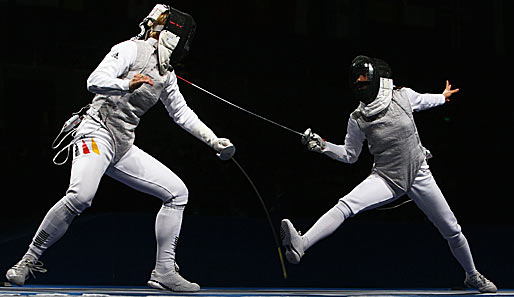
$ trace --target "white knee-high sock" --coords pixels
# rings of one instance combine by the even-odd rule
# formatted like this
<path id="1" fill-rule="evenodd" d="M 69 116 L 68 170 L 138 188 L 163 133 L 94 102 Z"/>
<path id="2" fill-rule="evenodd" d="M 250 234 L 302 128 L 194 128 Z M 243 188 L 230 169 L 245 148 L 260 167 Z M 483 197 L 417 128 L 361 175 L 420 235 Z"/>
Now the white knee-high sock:
<path id="1" fill-rule="evenodd" d="M 346 219 L 351 216 L 351 211 L 345 203 L 340 201 L 336 205 L 318 219 L 318 220 L 302 237 L 303 242 L 304 246 L 304 251 L 309 248 L 317 242 L 333 233 L 344 221 Z"/>
<path id="2" fill-rule="evenodd" d="M 452 253 L 459 263 L 463 268 L 468 275 L 470 275 L 476 272 L 476 270 L 470 249 L 469 245 L 465 236 L 460 232 L 456 237 L 447 239 Z"/>
<path id="3" fill-rule="evenodd" d="M 157 245 L 156 265 L 155 269 L 158 273 L 163 274 L 175 269 L 175 251 L 181 228 L 183 214 L 185 206 L 179 206 L 165 205 L 163 204 L 157 215 L 155 225 L 155 230 Z"/>
<path id="4" fill-rule="evenodd" d="M 48 212 L 39 227 L 33 239 L 25 256 L 30 255 L 37 261 L 41 257 L 45 250 L 51 246 L 63 236 L 73 220 L 77 215 L 67 207 L 65 203 L 65 197 L 56 203 Z"/>

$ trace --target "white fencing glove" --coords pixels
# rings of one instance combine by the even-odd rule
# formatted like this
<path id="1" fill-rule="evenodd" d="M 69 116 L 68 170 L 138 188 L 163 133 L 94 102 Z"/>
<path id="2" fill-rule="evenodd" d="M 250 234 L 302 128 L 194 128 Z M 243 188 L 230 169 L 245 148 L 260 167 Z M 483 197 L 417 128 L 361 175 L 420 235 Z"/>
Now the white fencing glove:
<path id="1" fill-rule="evenodd" d="M 304 133 L 302 137 L 302 143 L 306 145 L 308 150 L 320 153 L 322 153 L 325 148 L 326 148 L 326 144 L 325 140 L 321 138 L 318 134 L 312 132 L 312 131 L 309 127 Z"/>
<path id="2" fill-rule="evenodd" d="M 221 160 L 227 160 L 231 158 L 235 153 L 235 146 L 231 143 L 229 139 L 225 138 L 217 138 L 214 142 L 212 148 L 218 152 L 217 155 Z"/>

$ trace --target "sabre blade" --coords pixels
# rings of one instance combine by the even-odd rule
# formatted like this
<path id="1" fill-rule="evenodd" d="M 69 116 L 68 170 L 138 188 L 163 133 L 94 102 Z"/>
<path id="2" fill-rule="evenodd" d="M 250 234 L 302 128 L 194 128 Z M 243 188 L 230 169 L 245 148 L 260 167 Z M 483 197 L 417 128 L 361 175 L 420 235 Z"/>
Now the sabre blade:
<path id="1" fill-rule="evenodd" d="M 284 279 L 287 279 L 287 272 L 281 249 L 280 247 L 279 240 L 270 215 L 263 199 L 252 180 L 240 164 L 232 157 L 231 159 L 240 170 L 246 178 L 252 187 L 255 193 L 259 199 L 269 224 L 278 253 Z"/>
<path id="2" fill-rule="evenodd" d="M 189 81 L 177 75 L 176 74 L 177 78 L 178 78 L 198 89 L 216 98 L 221 101 L 249 114 L 254 116 L 260 119 L 289 131 L 290 132 L 303 136 L 303 133 L 301 133 L 283 125 L 257 114 L 241 107 L 215 94 Z"/>

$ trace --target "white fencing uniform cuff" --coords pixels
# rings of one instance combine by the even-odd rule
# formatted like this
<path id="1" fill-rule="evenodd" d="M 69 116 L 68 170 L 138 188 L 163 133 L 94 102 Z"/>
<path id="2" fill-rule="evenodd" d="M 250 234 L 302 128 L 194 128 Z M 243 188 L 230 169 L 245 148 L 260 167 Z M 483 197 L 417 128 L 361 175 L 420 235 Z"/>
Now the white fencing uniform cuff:
<path id="1" fill-rule="evenodd" d="M 198 120 L 192 128 L 191 127 L 190 133 L 207 144 L 214 149 L 214 146 L 218 138 L 210 128 L 206 126 L 203 122 L 199 121 Z"/>

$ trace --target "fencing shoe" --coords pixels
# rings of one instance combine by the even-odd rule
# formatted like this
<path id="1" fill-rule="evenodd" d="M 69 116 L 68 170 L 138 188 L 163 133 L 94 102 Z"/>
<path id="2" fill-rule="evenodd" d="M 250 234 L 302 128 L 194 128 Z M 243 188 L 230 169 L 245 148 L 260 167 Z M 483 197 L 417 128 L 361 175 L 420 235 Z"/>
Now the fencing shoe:
<path id="1" fill-rule="evenodd" d="M 200 286 L 196 283 L 192 283 L 184 279 L 178 272 L 179 271 L 175 269 L 164 274 L 159 274 L 154 270 L 152 271 L 150 280 L 147 283 L 150 287 L 161 290 L 168 290 L 176 292 L 196 292 L 200 290 Z"/>
<path id="2" fill-rule="evenodd" d="M 25 282 L 29 277 L 30 273 L 35 279 L 34 272 L 39 272 L 44 273 L 48 271 L 43 267 L 43 263 L 39 261 L 36 261 L 33 257 L 29 256 L 24 256 L 20 261 L 7 271 L 6 276 L 7 280 L 14 285 L 23 286 Z"/>
<path id="3" fill-rule="evenodd" d="M 466 275 L 466 278 L 464 282 L 465 285 L 471 288 L 477 289 L 482 293 L 493 293 L 497 292 L 497 287 L 490 281 L 482 275 L 481 275 L 478 271 L 470 275 Z"/>
<path id="4" fill-rule="evenodd" d="M 287 219 L 281 220 L 281 228 L 280 232 L 282 243 L 286 249 L 285 255 L 288 262 L 293 264 L 297 264 L 300 262 L 301 258 L 304 254 L 304 248 L 302 239 L 299 232 L 295 229 L 291 222 Z"/>

